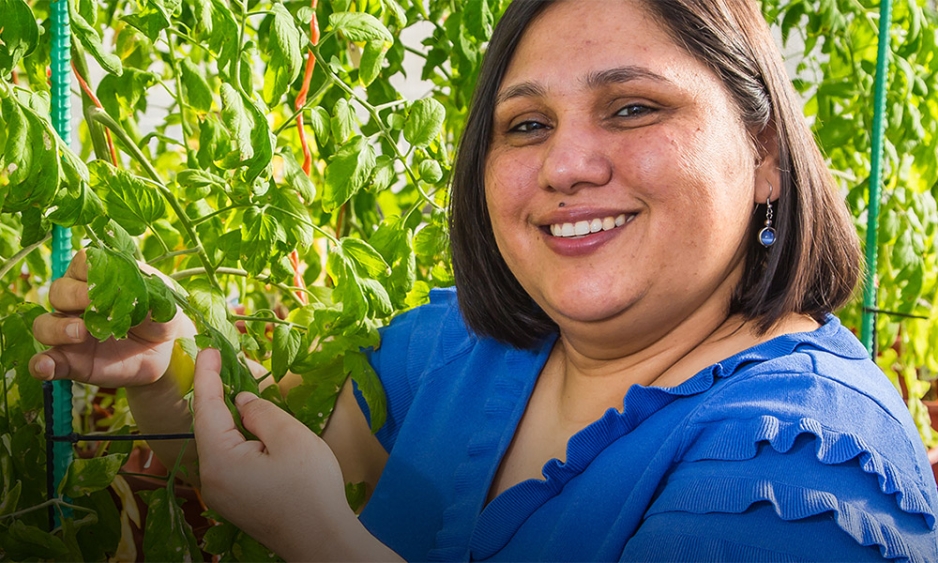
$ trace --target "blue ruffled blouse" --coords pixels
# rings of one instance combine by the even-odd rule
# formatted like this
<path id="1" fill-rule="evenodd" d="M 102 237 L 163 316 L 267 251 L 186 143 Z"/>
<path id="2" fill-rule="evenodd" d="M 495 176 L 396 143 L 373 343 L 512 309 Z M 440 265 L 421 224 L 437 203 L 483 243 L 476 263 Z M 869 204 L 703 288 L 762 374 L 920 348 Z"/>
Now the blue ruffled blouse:
<path id="1" fill-rule="evenodd" d="M 535 350 L 520 350 L 468 332 L 452 290 L 433 290 L 429 304 L 399 316 L 383 333 L 381 347 L 369 356 L 386 389 L 389 417 L 377 436 L 390 455 L 378 485 L 360 517 L 371 533 L 409 561 L 883 561 L 938 561 L 936 485 L 923 446 L 903 401 L 852 334 L 832 316 L 817 331 L 781 336 L 713 365 L 674 388 L 633 386 L 625 397 L 622 412 L 613 409 L 569 439 L 565 463 L 554 459 L 544 465 L 542 479 L 521 482 L 486 503 L 491 484 L 555 339 L 549 338 Z M 368 408 L 359 395 L 359 403 L 368 417 Z"/>

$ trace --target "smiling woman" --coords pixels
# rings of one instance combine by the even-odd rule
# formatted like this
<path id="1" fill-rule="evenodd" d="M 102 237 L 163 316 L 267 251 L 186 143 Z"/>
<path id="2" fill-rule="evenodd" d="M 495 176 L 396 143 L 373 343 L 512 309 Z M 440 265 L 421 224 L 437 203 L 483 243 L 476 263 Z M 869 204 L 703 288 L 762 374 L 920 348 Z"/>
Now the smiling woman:
<path id="1" fill-rule="evenodd" d="M 195 427 L 204 496 L 209 505 L 286 559 L 638 561 L 931 561 L 938 560 L 937 495 L 922 444 L 899 394 L 831 313 L 849 298 L 860 269 L 857 238 L 798 108 L 772 39 L 754 1 L 518 0 L 511 4 L 493 34 L 454 172 L 450 225 L 456 289 L 432 291 L 431 303 L 395 318 L 368 358 L 387 392 L 387 423 L 372 436 L 368 404 L 350 384 L 343 391 L 322 440 L 269 402 L 243 393 L 236 400 L 244 428 L 260 439 L 247 441 L 232 420 L 223 395 L 218 354 L 204 351 L 195 367 Z M 135 416 L 167 419 L 183 402 L 165 376 L 136 390 Z M 38 356 L 32 366 L 39 377 L 70 372 L 63 363 L 89 359 L 64 355 L 61 347 Z M 358 519 L 344 503 L 342 481 L 363 481 L 375 489 Z M 54 345 L 60 318 L 47 316 L 37 323 L 37 336 Z M 180 316 L 166 330 L 184 330 L 192 324 Z M 760 237 L 767 225 L 776 230 L 774 245 Z M 71 298 L 82 295 L 82 280 L 73 280 Z"/>

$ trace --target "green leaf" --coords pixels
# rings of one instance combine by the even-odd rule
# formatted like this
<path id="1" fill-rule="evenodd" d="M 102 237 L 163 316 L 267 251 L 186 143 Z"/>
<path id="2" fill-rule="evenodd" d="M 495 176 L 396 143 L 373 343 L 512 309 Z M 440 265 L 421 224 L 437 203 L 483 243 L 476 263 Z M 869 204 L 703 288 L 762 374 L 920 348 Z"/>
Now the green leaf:
<path id="1" fill-rule="evenodd" d="M 78 530 L 78 541 L 85 561 L 102 561 L 107 560 L 109 554 L 114 554 L 118 547 L 121 536 L 121 527 L 120 514 L 108 490 L 101 490 L 86 497 L 74 498 L 72 503 L 94 510 L 97 521 L 89 525 L 83 526 Z"/>
<path id="2" fill-rule="evenodd" d="M 18 65 L 20 61 L 35 49 L 39 41 L 39 28 L 29 6 L 22 0 L 0 0 L 0 11 L 3 15 L 3 22 L 0 26 L 0 76 L 6 76 Z"/>
<path id="3" fill-rule="evenodd" d="M 313 131 L 317 140 L 320 144 L 324 144 L 328 141 L 330 132 L 330 125 L 331 119 L 327 110 L 320 106 L 316 106 L 311 109 L 309 117 L 309 124 Z"/>
<path id="4" fill-rule="evenodd" d="M 126 337 L 130 328 L 142 322 L 146 317 L 149 305 L 147 285 L 136 263 L 130 257 L 106 248 L 89 248 L 87 252 L 88 268 L 88 282 L 90 303 L 84 314 L 84 320 L 90 334 L 99 340 L 105 340 L 110 337 L 120 339 Z"/>
<path id="5" fill-rule="evenodd" d="M 344 355 L 344 365 L 361 392 L 369 408 L 370 414 L 370 426 L 373 433 L 378 431 L 384 425 L 387 415 L 387 406 L 385 393 L 379 378 L 363 353 L 350 351 Z"/>
<path id="6" fill-rule="evenodd" d="M 25 247 L 29 246 L 42 240 L 51 231 L 51 225 L 38 208 L 34 207 L 29 207 L 21 213 L 22 233 L 21 245 Z"/>
<path id="7" fill-rule="evenodd" d="M 136 245 L 133 240 L 124 228 L 114 221 L 106 216 L 101 216 L 94 220 L 87 228 L 93 232 L 109 247 L 113 249 L 128 255 L 134 254 L 137 249 Z"/>
<path id="8" fill-rule="evenodd" d="M 287 393 L 287 404 L 295 417 L 317 433 L 321 433 L 334 407 L 338 394 L 345 382 L 348 374 L 344 367 L 341 356 L 331 358 L 321 352 L 317 352 L 310 355 L 304 363 L 308 365 L 308 369 L 300 371 L 302 382 Z"/>
<path id="9" fill-rule="evenodd" d="M 66 191 L 60 191 L 55 202 L 56 209 L 47 218 L 54 223 L 67 228 L 77 225 L 87 225 L 104 214 L 104 206 L 100 199 L 87 183 L 81 183 L 73 193 Z"/>
<path id="10" fill-rule="evenodd" d="M 278 102 L 298 76 L 302 67 L 303 59 L 300 44 L 300 36 L 292 15 L 280 2 L 272 5 L 273 19 L 270 38 L 268 42 L 268 66 L 265 73 L 264 86 L 264 98 L 267 103 L 272 105 Z"/>
<path id="11" fill-rule="evenodd" d="M 231 346 L 239 346 L 239 333 L 228 319 L 228 306 L 224 295 L 206 280 L 202 279 L 191 280 L 185 289 L 189 292 L 188 301 L 191 306 L 200 312 L 206 323 L 221 333 Z"/>
<path id="12" fill-rule="evenodd" d="M 273 154 L 273 141 L 266 117 L 251 101 L 243 96 L 227 83 L 221 85 L 222 103 L 222 118 L 230 132 L 235 148 L 238 164 L 244 168 L 242 179 L 245 183 L 252 183 L 270 165 Z"/>
<path id="13" fill-rule="evenodd" d="M 491 35 L 494 22 L 494 17 L 490 8 L 488 0 L 474 0 L 463 4 L 463 15 L 462 22 L 471 37 L 481 42 L 487 40 Z"/>
<path id="14" fill-rule="evenodd" d="M 415 102 L 411 108 L 403 131 L 405 139 L 416 147 L 424 147 L 430 144 L 440 133 L 446 112 L 444 107 L 439 102 L 432 98 L 423 98 Z"/>
<path id="15" fill-rule="evenodd" d="M 313 202 L 316 191 L 313 183 L 303 170 L 291 151 L 287 150 L 281 154 L 284 165 L 283 171 L 285 184 L 293 188 L 298 193 L 305 203 Z"/>
<path id="16" fill-rule="evenodd" d="M 25 210 L 28 206 L 35 206 L 43 209 L 49 206 L 55 197 L 59 185 L 60 163 L 58 155 L 58 139 L 48 122 L 39 116 L 33 109 L 19 104 L 11 96 L 2 100 L 2 111 L 7 123 L 7 135 L 4 156 L 9 182 L 8 193 L 3 205 L 3 212 L 16 212 Z"/>
<path id="17" fill-rule="evenodd" d="M 347 99 L 343 98 L 339 98 L 334 105 L 333 112 L 330 122 L 332 135 L 337 143 L 341 143 L 347 140 L 351 136 L 354 129 L 355 117 Z"/>
<path id="18" fill-rule="evenodd" d="M 386 49 L 384 41 L 369 41 L 365 45 L 359 65 L 359 78 L 364 86 L 368 86 L 378 77 L 385 58 Z"/>
<path id="19" fill-rule="evenodd" d="M 301 338 L 300 333 L 294 330 L 288 325 L 279 324 L 274 328 L 273 337 L 273 342 L 271 362 L 271 371 L 275 381 L 279 381 L 286 373 L 296 356 L 300 348 Z"/>
<path id="20" fill-rule="evenodd" d="M 155 275 L 152 274 L 143 276 L 146 284 L 151 315 L 151 320 L 161 323 L 165 323 L 173 319 L 177 310 L 176 303 L 172 291 L 161 278 Z"/>
<path id="21" fill-rule="evenodd" d="M 286 233 L 282 225 L 273 215 L 266 213 L 259 213 L 247 217 L 241 228 L 241 258 L 246 269 L 253 275 L 257 275 L 262 272 L 269 262 L 278 244 L 286 242 Z"/>
<path id="22" fill-rule="evenodd" d="M 125 455 L 107 455 L 102 457 L 84 458 L 74 458 L 69 466 L 65 477 L 59 485 L 61 493 L 73 498 L 87 495 L 107 488 L 114 479 L 126 459 Z"/>
<path id="23" fill-rule="evenodd" d="M 122 75 L 123 69 L 121 59 L 113 53 L 107 51 L 97 30 L 79 13 L 73 7 L 70 2 L 69 15 L 72 35 L 99 64 L 106 72 L 118 76 Z"/>
<path id="24" fill-rule="evenodd" d="M 325 211 L 330 212 L 345 203 L 367 183 L 376 163 L 376 155 L 373 147 L 361 136 L 356 136 L 339 149 L 327 166 L 325 173 L 325 182 L 322 199 L 322 206 Z"/>
<path id="25" fill-rule="evenodd" d="M 131 173 L 115 167 L 103 160 L 96 160 L 89 164 L 93 184 L 105 190 L 105 203 L 109 216 L 122 226 L 131 235 L 141 235 L 157 220 L 165 216 L 165 202 L 156 189 Z"/>
<path id="26" fill-rule="evenodd" d="M 430 184 L 435 184 L 442 179 L 442 170 L 439 162 L 431 159 L 427 159 L 420 162 L 418 166 L 419 173 L 422 180 Z"/>
<path id="27" fill-rule="evenodd" d="M 97 94 L 104 109 L 110 116 L 120 119 L 127 119 L 147 110 L 147 90 L 159 82 L 159 77 L 153 73 L 133 68 L 126 68 L 120 76 L 108 75 L 101 79 L 97 89 Z"/>
<path id="28" fill-rule="evenodd" d="M 20 520 L 13 520 L 8 529 L 0 533 L 0 543 L 3 547 L 6 556 L 12 560 L 19 561 L 42 559 L 48 559 L 53 560 L 68 557 L 69 549 L 59 537 L 33 526 L 29 526 Z"/>
<path id="29" fill-rule="evenodd" d="M 351 238 L 343 238 L 340 242 L 341 249 L 345 256 L 352 260 L 358 272 L 373 278 L 381 277 L 385 277 L 390 274 L 390 269 L 387 263 L 379 252 L 366 242 L 359 239 Z"/>
<path id="30" fill-rule="evenodd" d="M 193 64 L 188 58 L 183 58 L 181 62 L 182 83 L 185 90 L 185 94 L 189 105 L 196 110 L 203 113 L 211 112 L 214 101 L 212 90 L 204 76 L 204 72 Z"/>
<path id="31" fill-rule="evenodd" d="M 333 301 L 342 304 L 342 315 L 347 319 L 353 319 L 357 321 L 364 319 L 368 311 L 367 301 L 354 268 L 345 256 L 340 247 L 336 246 L 328 254 L 326 262 L 326 272 L 333 281 L 334 289 L 332 293 Z"/>
<path id="32" fill-rule="evenodd" d="M 369 14 L 357 12 L 337 12 L 329 15 L 329 23 L 332 28 L 343 33 L 352 42 L 364 42 L 376 40 L 384 42 L 393 42 L 393 37 L 381 21 Z"/>
<path id="33" fill-rule="evenodd" d="M 148 505 L 143 544 L 147 560 L 156 561 L 194 561 L 201 560 L 202 556 L 191 526 L 185 519 L 185 515 L 180 505 L 180 499 L 176 499 L 169 488 L 159 488 L 139 494 Z"/>

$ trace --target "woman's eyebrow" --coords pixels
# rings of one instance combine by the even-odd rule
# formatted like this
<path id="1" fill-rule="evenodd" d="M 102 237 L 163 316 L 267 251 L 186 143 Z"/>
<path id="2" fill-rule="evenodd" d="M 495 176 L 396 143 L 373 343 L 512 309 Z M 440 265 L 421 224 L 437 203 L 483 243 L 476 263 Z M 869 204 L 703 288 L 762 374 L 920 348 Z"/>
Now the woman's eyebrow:
<path id="1" fill-rule="evenodd" d="M 606 70 L 593 72 L 587 74 L 586 83 L 590 89 L 596 89 L 613 84 L 619 84 L 642 79 L 665 83 L 670 83 L 670 80 L 646 68 L 638 66 L 626 66 Z"/>
<path id="2" fill-rule="evenodd" d="M 641 79 L 664 83 L 672 82 L 665 77 L 643 67 L 635 66 L 625 66 L 606 70 L 592 72 L 587 75 L 585 82 L 590 89 L 595 90 L 613 84 L 619 84 Z M 546 93 L 544 86 L 536 82 L 530 81 L 509 86 L 497 94 L 495 101 L 496 106 L 511 99 L 521 97 L 543 97 Z"/>
<path id="3" fill-rule="evenodd" d="M 544 96 L 546 92 L 543 86 L 534 82 L 523 82 L 506 88 L 497 94 L 495 101 L 495 106 L 517 97 L 539 97 Z"/>

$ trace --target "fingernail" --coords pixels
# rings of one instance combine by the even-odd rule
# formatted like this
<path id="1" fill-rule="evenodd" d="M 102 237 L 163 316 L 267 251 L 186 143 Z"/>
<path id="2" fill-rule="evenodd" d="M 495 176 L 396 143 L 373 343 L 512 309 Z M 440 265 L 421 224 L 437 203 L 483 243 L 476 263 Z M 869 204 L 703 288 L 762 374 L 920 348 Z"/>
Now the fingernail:
<path id="1" fill-rule="evenodd" d="M 72 339 L 77 341 L 81 339 L 81 322 L 74 322 L 67 325 L 65 329 L 67 336 Z"/>
<path id="2" fill-rule="evenodd" d="M 35 363 L 34 368 L 35 374 L 46 380 L 53 378 L 55 365 L 53 360 L 47 356 L 43 356 Z"/>
<path id="3" fill-rule="evenodd" d="M 257 399 L 257 396 L 249 392 L 240 392 L 235 398 L 235 404 L 240 407 L 245 405 Z"/>

